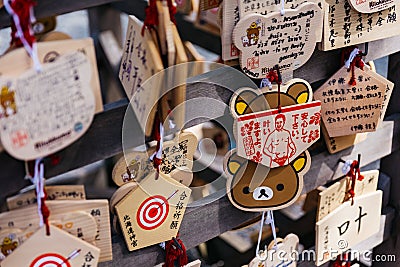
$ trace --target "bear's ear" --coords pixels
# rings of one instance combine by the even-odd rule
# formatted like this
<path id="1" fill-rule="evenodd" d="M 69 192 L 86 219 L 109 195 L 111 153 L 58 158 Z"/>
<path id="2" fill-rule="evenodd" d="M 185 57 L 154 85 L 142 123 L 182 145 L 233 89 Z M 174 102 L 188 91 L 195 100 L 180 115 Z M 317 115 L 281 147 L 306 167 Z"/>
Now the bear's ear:
<path id="1" fill-rule="evenodd" d="M 310 84 L 304 80 L 300 79 L 295 79 L 291 80 L 291 83 L 288 88 L 286 93 L 291 96 L 296 100 L 297 104 L 301 104 L 309 102 L 311 102 L 312 98 L 312 89 Z"/>
<path id="2" fill-rule="evenodd" d="M 297 158 L 293 160 L 291 164 L 297 173 L 305 173 L 309 170 L 311 163 L 311 157 L 308 151 L 306 149 L 306 151 L 300 154 Z"/>
<path id="3" fill-rule="evenodd" d="M 259 90 L 245 87 L 247 88 L 241 88 L 234 93 L 231 98 L 230 103 L 230 108 L 232 116 L 235 118 L 241 115 L 249 113 L 256 111 L 268 109 L 268 105 L 267 101 L 256 101 L 256 103 L 253 101 L 256 99 L 262 94 Z M 257 107 L 253 106 L 256 105 Z"/>
<path id="4" fill-rule="evenodd" d="M 238 156 L 236 152 L 236 149 L 232 149 L 234 150 L 228 151 L 228 152 L 225 156 L 224 162 L 224 166 L 225 170 L 229 175 L 234 176 L 240 170 L 242 166 L 246 165 L 247 161 L 247 160 L 243 158 Z"/>

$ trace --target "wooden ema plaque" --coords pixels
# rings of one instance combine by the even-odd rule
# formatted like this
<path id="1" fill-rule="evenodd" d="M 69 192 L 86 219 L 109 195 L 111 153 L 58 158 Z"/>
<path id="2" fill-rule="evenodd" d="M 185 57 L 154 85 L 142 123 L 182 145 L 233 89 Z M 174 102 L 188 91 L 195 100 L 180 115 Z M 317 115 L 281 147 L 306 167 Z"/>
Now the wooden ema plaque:
<path id="1" fill-rule="evenodd" d="M 321 103 L 318 101 L 312 101 L 312 90 L 310 85 L 305 80 L 299 79 L 293 79 L 281 86 L 281 93 L 279 97 L 277 92 L 277 85 L 273 85 L 271 89 L 267 88 L 260 90 L 256 90 L 248 88 L 242 88 L 237 91 L 232 98 L 230 104 L 231 112 L 236 121 L 236 131 L 237 151 L 238 155 L 242 157 L 264 165 L 271 168 L 283 166 L 288 164 L 320 138 L 320 117 Z M 281 112 L 277 109 L 278 103 L 278 96 L 281 102 Z M 269 106 L 274 108 L 267 110 Z"/>
<path id="2" fill-rule="evenodd" d="M 317 221 L 322 219 L 341 205 L 346 199 L 346 195 L 351 186 L 351 179 L 348 177 L 346 177 L 330 186 L 326 189 L 319 193 L 318 205 L 317 216 Z M 364 194 L 376 191 L 378 182 L 379 172 L 378 170 L 373 170 L 360 173 L 365 177 L 362 181 L 357 180 L 355 184 L 355 196 L 360 196 Z"/>
<path id="3" fill-rule="evenodd" d="M 349 2 L 353 8 L 357 11 L 361 13 L 372 13 L 381 11 L 386 9 L 395 4 L 395 0 L 349 0 Z"/>
<path id="4" fill-rule="evenodd" d="M 311 163 L 311 157 L 307 150 L 295 159 L 288 165 L 271 169 L 265 166 L 246 159 L 237 155 L 235 148 L 226 154 L 224 162 L 224 169 L 228 178 L 226 185 L 228 197 L 233 206 L 241 210 L 254 212 L 281 209 L 290 205 L 296 201 L 302 191 L 303 185 L 303 176 L 309 170 Z"/>
<path id="5" fill-rule="evenodd" d="M 221 31 L 222 55 L 222 59 L 225 61 L 231 60 L 238 59 L 239 55 L 239 50 L 234 46 L 232 39 L 232 33 L 234 28 L 241 18 L 248 14 L 253 13 L 264 15 L 274 12 L 279 12 L 281 7 L 280 2 L 276 1 L 250 1 L 242 0 L 238 1 L 232 0 L 224 0 L 222 3 L 222 7 L 223 17 Z M 290 2 L 285 1 L 285 9 L 296 8 L 305 1 L 302 0 L 294 0 Z M 306 2 L 311 2 L 315 3 L 322 9 L 323 3 L 324 5 L 324 0 L 310 0 Z M 322 37 L 322 32 L 323 28 L 322 26 L 318 28 L 318 41 L 320 41 Z"/>
<path id="6" fill-rule="evenodd" d="M 279 12 L 274 12 L 265 16 L 258 14 L 250 14 L 238 22 L 233 31 L 233 43 L 240 51 L 240 64 L 242 69 L 249 77 L 259 79 L 264 78 L 271 69 L 277 64 L 279 64 L 282 75 L 293 73 L 291 72 L 306 63 L 314 51 L 315 45 L 318 40 L 318 28 L 321 27 L 323 15 L 321 10 L 316 3 L 306 3 L 301 5 L 296 9 L 291 9 L 285 10 L 284 16 Z"/>
<path id="7" fill-rule="evenodd" d="M 97 266 L 99 259 L 100 249 L 73 236 L 53 226 L 50 226 L 50 236 L 46 235 L 45 227 L 43 227 L 32 236 L 23 244 L 19 247 L 9 256 L 5 260 L 1 262 L 1 266 L 6 267 L 24 266 L 33 267 L 51 266 L 70 267 Z"/>
<path id="8" fill-rule="evenodd" d="M 343 67 L 322 85 L 314 94 L 314 98 L 322 102 L 321 116 L 327 131 L 330 137 L 343 136 L 359 133 L 375 131 L 377 127 L 385 98 L 386 84 L 370 75 L 371 71 L 366 68 L 364 71 L 356 67 L 354 71 L 356 80 L 356 86 L 348 85 L 352 74 L 347 69 Z"/>
<path id="9" fill-rule="evenodd" d="M 110 229 L 109 208 L 107 200 L 78 200 L 74 201 L 66 200 L 56 200 L 52 201 L 47 201 L 46 204 L 50 211 L 50 221 L 54 218 L 54 224 L 58 226 L 61 222 L 63 229 L 78 229 L 74 227 L 74 223 L 78 223 L 84 228 L 89 230 L 74 231 L 74 235 L 79 236 L 81 239 L 93 241 L 92 236 L 87 236 L 84 234 L 92 235 L 93 228 L 97 229 L 94 240 L 95 245 L 101 250 L 99 261 L 102 262 L 112 260 L 111 234 Z M 31 231 L 35 231 L 39 221 L 39 217 L 37 207 L 33 206 L 6 212 L 0 213 L 0 228 L 4 230 L 13 229 L 28 229 L 21 234 L 30 236 Z M 75 212 L 79 213 L 83 212 L 91 216 L 95 221 L 95 225 L 93 225 L 93 220 L 87 219 L 87 216 L 79 215 Z M 75 218 L 71 219 L 68 214 L 75 214 Z M 86 222 L 86 225 L 81 225 Z"/>
<path id="10" fill-rule="evenodd" d="M 322 50 L 326 51 L 368 42 L 381 39 L 387 38 L 398 35 L 398 31 L 400 22 L 398 14 L 400 9 L 400 2 L 391 4 L 387 9 L 381 11 L 368 14 L 360 13 L 353 9 L 348 0 L 325 0 L 326 4 L 324 14 L 324 24 Z M 379 2 L 379 0 L 375 0 L 367 2 Z M 353 0 L 356 1 L 364 1 L 362 0 Z"/>
<path id="11" fill-rule="evenodd" d="M 161 172 L 156 180 L 156 173 L 154 172 L 143 180 L 137 188 L 132 191 L 115 206 L 123 234 L 129 251 L 135 250 L 165 241 L 170 240 L 177 235 L 182 220 L 191 194 L 191 189 L 170 178 L 165 177 Z"/>
<path id="12" fill-rule="evenodd" d="M 173 174 L 177 174 L 177 170 L 191 170 L 193 165 L 193 157 L 196 150 L 198 141 L 195 135 L 189 132 L 181 132 L 172 140 L 167 141 L 163 143 L 162 161 L 160 165 L 160 171 L 164 174 L 169 175 L 174 178 Z M 139 182 L 144 178 L 154 171 L 154 166 L 149 157 L 157 150 L 153 147 L 144 152 L 135 151 L 127 153 L 116 164 L 112 173 L 112 180 L 119 186 L 134 180 Z M 187 186 L 189 186 L 192 180 L 192 172 L 188 171 L 185 179 L 178 179 L 179 182 L 183 182 Z"/>
<path id="13" fill-rule="evenodd" d="M 354 198 L 354 204 L 351 206 L 351 201 L 347 201 L 333 211 L 328 215 L 316 223 L 316 265 L 319 266 L 344 252 L 378 232 L 380 228 L 380 224 L 382 200 L 382 191 L 379 190 L 374 192 Z"/>
<path id="14" fill-rule="evenodd" d="M 91 66 L 87 57 L 81 51 L 59 57 L 55 62 L 44 64 L 40 73 L 33 69 L 27 71 L 16 78 L 0 77 L 0 110 L 1 142 L 4 148 L 14 157 L 21 160 L 32 160 L 50 155 L 66 147 L 81 137 L 88 129 L 93 119 L 95 111 L 95 100 L 91 87 Z"/>
<path id="15" fill-rule="evenodd" d="M 47 200 L 82 200 L 86 199 L 85 189 L 83 185 L 56 185 L 52 186 L 45 186 L 47 196 Z M 35 190 L 31 190 L 26 192 L 10 197 L 6 199 L 7 203 L 7 208 L 10 210 L 16 209 L 36 204 L 37 203 L 37 199 Z"/>
<path id="16" fill-rule="evenodd" d="M 134 16 L 129 16 L 129 20 L 124 48 L 119 75 L 119 78 L 129 99 L 134 112 L 143 131 L 147 136 L 151 134 L 152 126 L 156 110 L 156 104 L 160 95 L 162 78 L 161 77 L 147 81 L 151 76 L 164 69 L 158 49 L 152 38 L 151 33 L 146 29 L 143 37 L 141 34 L 143 23 Z"/>
<path id="17" fill-rule="evenodd" d="M 54 62 L 58 58 L 63 55 L 70 54 L 74 52 L 83 52 L 89 60 L 91 68 L 90 69 L 90 87 L 93 93 L 95 100 L 95 112 L 98 113 L 104 110 L 101 95 L 101 90 L 94 46 L 92 38 L 88 38 L 84 39 L 43 42 L 37 43 L 38 55 L 41 64 Z M 11 77 L 17 77 L 32 68 L 32 61 L 24 48 L 18 48 L 20 49 L 15 49 L 5 54 L 0 57 L 0 80 L 2 76 Z"/>
<path id="18" fill-rule="evenodd" d="M 367 138 L 367 133 L 361 133 L 349 135 L 333 137 L 330 137 L 323 123 L 321 127 L 322 134 L 324 138 L 328 150 L 331 154 L 336 153 L 354 145 L 363 141 Z M 393 92 L 394 84 L 382 76 L 375 72 L 372 67 L 368 72 L 368 76 L 369 75 L 379 80 L 385 84 L 385 91 L 383 104 L 380 113 L 380 117 L 378 123 L 378 127 L 383 120 L 385 115 L 386 111 L 392 92 Z M 364 68 L 368 68 L 365 65 Z"/>
<path id="19" fill-rule="evenodd" d="M 97 227 L 96 222 L 90 214 L 80 211 L 70 213 L 53 215 L 50 224 L 53 225 L 62 230 L 76 236 L 81 235 L 83 235 L 79 238 L 94 245 L 95 239 L 97 232 Z M 25 242 L 40 228 L 38 224 L 30 224 L 30 226 L 23 228 L 18 228 L 14 227 L 10 228 L 5 228 L 0 231 L 0 244 L 1 250 L 0 257 L 0 261 L 11 254 L 12 254 L 15 249 Z"/>

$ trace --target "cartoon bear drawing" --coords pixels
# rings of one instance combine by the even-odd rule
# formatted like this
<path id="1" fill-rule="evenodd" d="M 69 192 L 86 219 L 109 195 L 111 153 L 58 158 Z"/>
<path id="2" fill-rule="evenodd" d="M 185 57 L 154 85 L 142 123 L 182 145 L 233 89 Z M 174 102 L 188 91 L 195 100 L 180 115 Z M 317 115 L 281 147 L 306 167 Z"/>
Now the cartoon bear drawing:
<path id="1" fill-rule="evenodd" d="M 288 165 L 275 168 L 271 168 L 246 159 L 237 155 L 236 149 L 232 149 L 225 157 L 224 167 L 228 177 L 227 184 L 227 190 L 228 196 L 233 205 L 241 210 L 250 211 L 273 210 L 281 209 L 295 202 L 302 190 L 303 184 L 303 175 L 309 170 L 311 162 L 311 157 L 307 150 L 302 153 L 291 161 Z M 261 94 L 254 89 L 245 88 L 237 91 L 232 98 L 230 104 L 231 113 L 235 117 L 256 112 L 278 107 L 278 92 L 267 88 L 263 89 Z M 299 79 L 292 79 L 289 84 L 282 86 L 280 96 L 281 107 L 311 102 L 312 98 L 312 90 L 310 85 L 306 81 Z"/>
<path id="2" fill-rule="evenodd" d="M 9 91 L 9 89 L 7 86 L 3 86 L 1 90 L 0 99 L 0 104 L 2 107 L 1 112 L 2 110 L 2 116 L 8 117 L 13 115 L 17 113 L 17 108 L 15 102 L 15 92 L 13 91 Z"/>
<path id="3" fill-rule="evenodd" d="M 247 33 L 247 37 L 249 41 L 249 46 L 254 45 L 256 45 L 259 39 L 259 33 L 261 29 L 260 25 L 259 27 L 254 21 L 246 31 Z"/>
<path id="4" fill-rule="evenodd" d="M 0 244 L 2 254 L 5 256 L 7 256 L 11 254 L 18 246 L 18 242 L 10 240 L 12 239 L 8 237 L 5 237 L 3 240 L 2 244 Z"/>
<path id="5" fill-rule="evenodd" d="M 248 47 L 249 45 L 249 38 L 247 36 L 243 36 L 242 39 L 242 43 L 244 47 Z"/>

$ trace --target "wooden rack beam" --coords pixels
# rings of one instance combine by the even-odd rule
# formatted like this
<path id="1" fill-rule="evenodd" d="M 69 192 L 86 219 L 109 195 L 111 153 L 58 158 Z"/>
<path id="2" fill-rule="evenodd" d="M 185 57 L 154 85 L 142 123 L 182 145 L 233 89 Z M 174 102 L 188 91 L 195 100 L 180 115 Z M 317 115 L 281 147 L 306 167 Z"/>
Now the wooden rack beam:
<path id="1" fill-rule="evenodd" d="M 135 117 L 126 100 L 121 101 L 105 106 L 105 111 L 96 115 L 92 125 L 84 136 L 68 147 L 56 154 L 62 159 L 59 165 L 52 166 L 49 160 L 45 161 L 46 177 L 49 178 L 112 156 L 122 152 L 122 128 L 125 115 L 129 117 L 129 132 L 132 137 L 130 141 L 130 146 L 141 145 L 142 134 Z M 363 166 L 399 149 L 398 139 L 394 138 L 392 144 L 392 137 L 399 135 L 400 128 L 396 126 L 400 120 L 396 117 L 391 121 L 384 122 L 381 127 L 375 133 L 371 133 L 366 141 L 358 144 L 353 147 L 331 156 L 324 150 L 318 152 L 314 156 L 310 172 L 306 176 L 304 190 L 308 192 L 316 187 L 340 176 L 340 170 L 339 159 L 353 159 L 358 152 L 363 154 L 362 166 Z M 196 82 L 187 84 L 187 99 L 192 99 L 204 97 L 220 101 L 222 103 L 228 103 L 233 91 L 244 86 L 249 86 L 250 82 L 248 78 L 237 75 L 238 71 L 228 67 L 223 67 L 197 77 Z M 28 183 L 19 177 L 25 176 L 23 162 L 11 158 L 4 150 L 0 155 L 3 167 L 0 176 L 0 180 L 5 190 L 0 191 L 0 201 L 8 195 L 13 194 Z M 207 119 L 195 120 L 185 126 L 189 127 L 198 124 L 207 120 L 220 118 L 227 114 L 227 108 L 223 106 L 217 110 L 213 102 L 210 107 L 202 106 L 201 110 L 210 112 Z M 15 177 L 12 181 L 9 177 Z"/>

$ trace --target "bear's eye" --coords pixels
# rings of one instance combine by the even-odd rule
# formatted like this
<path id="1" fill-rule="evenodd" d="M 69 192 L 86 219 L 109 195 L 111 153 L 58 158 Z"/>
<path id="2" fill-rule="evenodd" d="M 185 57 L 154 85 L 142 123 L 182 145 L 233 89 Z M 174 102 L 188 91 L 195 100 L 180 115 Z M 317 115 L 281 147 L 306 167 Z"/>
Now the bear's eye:
<path id="1" fill-rule="evenodd" d="M 247 186 L 243 188 L 243 193 L 245 194 L 249 194 L 250 193 L 249 188 L 248 186 Z"/>
<path id="2" fill-rule="evenodd" d="M 280 191 L 284 190 L 284 185 L 282 184 L 278 184 L 276 187 L 277 190 Z"/>

